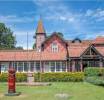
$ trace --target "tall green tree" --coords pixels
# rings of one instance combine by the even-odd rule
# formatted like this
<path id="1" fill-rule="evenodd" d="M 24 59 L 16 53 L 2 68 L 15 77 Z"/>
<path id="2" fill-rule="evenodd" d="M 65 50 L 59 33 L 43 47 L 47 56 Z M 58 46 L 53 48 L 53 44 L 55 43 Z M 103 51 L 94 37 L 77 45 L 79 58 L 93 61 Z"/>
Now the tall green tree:
<path id="1" fill-rule="evenodd" d="M 23 50 L 23 47 L 19 46 L 14 48 L 17 50 Z"/>
<path id="2" fill-rule="evenodd" d="M 63 38 L 64 35 L 62 34 L 64 33 L 58 32 L 56 33 Z"/>
<path id="3" fill-rule="evenodd" d="M 15 37 L 13 35 L 13 31 L 11 31 L 11 29 L 6 27 L 4 23 L 0 23 L 0 50 L 7 50 L 14 49 L 16 41 L 15 42 Z"/>

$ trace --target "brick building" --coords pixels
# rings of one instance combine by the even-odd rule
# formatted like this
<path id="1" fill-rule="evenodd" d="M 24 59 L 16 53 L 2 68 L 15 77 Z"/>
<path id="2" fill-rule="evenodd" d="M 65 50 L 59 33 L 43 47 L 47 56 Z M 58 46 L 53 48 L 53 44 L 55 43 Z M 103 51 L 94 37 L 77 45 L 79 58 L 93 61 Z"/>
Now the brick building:
<path id="1" fill-rule="evenodd" d="M 42 21 L 41 17 L 40 19 L 35 35 L 36 33 L 36 49 L 34 50 L 12 50 L 6 50 L 0 51 L 0 72 L 5 72 L 9 69 L 14 69 L 18 71 L 16 72 L 26 72 L 33 73 L 38 71 L 45 72 L 69 72 L 84 71 L 82 70 L 86 67 L 104 67 L 104 37 L 100 36 L 99 36 L 92 40 L 82 40 L 78 38 L 76 38 L 72 40 L 66 40 L 61 37 L 55 32 L 52 33 L 50 37 L 46 38 L 46 34 Z M 27 61 L 28 58 L 28 63 Z M 40 60 L 41 58 L 41 62 Z M 43 52 L 40 52 L 41 51 Z"/>

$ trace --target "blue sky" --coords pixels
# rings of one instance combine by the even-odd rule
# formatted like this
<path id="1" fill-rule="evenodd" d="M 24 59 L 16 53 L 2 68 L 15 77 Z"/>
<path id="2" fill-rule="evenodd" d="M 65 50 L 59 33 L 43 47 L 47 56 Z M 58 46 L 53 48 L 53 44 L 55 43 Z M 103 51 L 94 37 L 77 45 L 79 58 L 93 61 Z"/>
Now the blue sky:
<path id="1" fill-rule="evenodd" d="M 35 41 L 33 38 L 34 35 L 39 21 L 40 15 L 41 14 L 44 25 L 45 30 L 48 36 L 49 35 L 54 31 L 58 32 L 62 32 L 64 34 L 64 38 L 68 40 L 69 39 L 75 39 L 73 38 L 78 37 L 81 39 L 93 39 L 97 37 L 99 35 L 104 36 L 104 2 L 102 1 L 64 1 L 60 0 L 48 1 L 47 0 L 39 1 L 34 0 L 28 1 L 2 1 L 0 0 L 0 22 L 1 22 L 5 23 L 7 27 L 10 27 L 13 31 L 17 38 L 17 46 L 21 46 L 25 48 L 26 48 L 26 35 L 28 31 L 29 37 L 29 49 L 32 49 L 32 46 Z"/>

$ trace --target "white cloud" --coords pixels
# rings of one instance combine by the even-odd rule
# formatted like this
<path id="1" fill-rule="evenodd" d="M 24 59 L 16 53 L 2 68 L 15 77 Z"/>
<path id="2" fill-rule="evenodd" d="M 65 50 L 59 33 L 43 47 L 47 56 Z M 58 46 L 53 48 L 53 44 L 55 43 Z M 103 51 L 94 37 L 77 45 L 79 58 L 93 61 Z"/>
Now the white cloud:
<path id="1" fill-rule="evenodd" d="M 104 17 L 100 17 L 102 18 L 99 18 L 96 20 L 97 22 L 104 21 Z"/>
<path id="2" fill-rule="evenodd" d="M 104 16 L 104 10 L 100 12 L 100 16 Z"/>
<path id="3" fill-rule="evenodd" d="M 92 16 L 94 12 L 91 10 L 87 10 L 85 16 Z"/>
<path id="4" fill-rule="evenodd" d="M 71 22 L 75 21 L 75 18 L 69 18 L 68 21 Z"/>
<path id="5" fill-rule="evenodd" d="M 60 20 L 66 20 L 67 18 L 63 16 L 60 16 Z"/>
<path id="6" fill-rule="evenodd" d="M 100 31 L 100 32 L 95 33 L 97 32 L 91 32 L 87 34 L 86 34 L 84 39 L 94 39 L 100 35 L 100 36 L 104 36 L 104 31 Z"/>
<path id="7" fill-rule="evenodd" d="M 15 15 L 1 15 L 0 13 L 0 22 L 7 23 L 11 22 L 9 23 L 19 22 L 26 22 L 24 23 L 28 22 L 32 22 L 35 18 L 26 17 L 22 17 L 20 18 Z"/>

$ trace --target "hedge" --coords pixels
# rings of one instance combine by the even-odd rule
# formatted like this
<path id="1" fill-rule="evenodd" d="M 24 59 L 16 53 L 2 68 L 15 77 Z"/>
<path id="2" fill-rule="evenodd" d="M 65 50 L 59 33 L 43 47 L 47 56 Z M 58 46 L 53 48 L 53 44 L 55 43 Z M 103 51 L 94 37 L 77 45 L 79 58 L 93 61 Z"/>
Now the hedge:
<path id="1" fill-rule="evenodd" d="M 104 86 L 104 68 L 94 67 L 87 67 L 89 68 L 85 68 L 84 71 L 86 77 L 85 78 L 87 82 L 92 83 L 96 85 L 99 85 Z"/>
<path id="2" fill-rule="evenodd" d="M 104 76 L 104 68 L 94 67 L 89 67 L 84 69 L 85 76 Z"/>
<path id="3" fill-rule="evenodd" d="M 27 73 L 16 73 L 16 82 L 26 82 L 27 80 Z M 8 78 L 9 74 L 7 73 L 4 73 L 0 74 L 0 82 L 7 82 L 8 80 Z"/>
<path id="4" fill-rule="evenodd" d="M 44 82 L 80 82 L 84 81 L 84 73 L 82 72 L 74 72 L 76 73 L 68 72 L 63 72 L 61 73 L 39 73 L 39 77 L 40 75 L 41 74 L 41 81 Z M 38 73 L 34 73 L 34 81 L 37 82 L 39 81 L 38 77 Z"/>
<path id="5" fill-rule="evenodd" d="M 97 85 L 104 86 L 104 77 L 92 76 L 90 77 L 86 77 L 86 81 L 93 84 Z"/>

